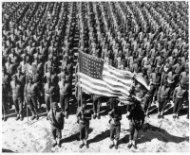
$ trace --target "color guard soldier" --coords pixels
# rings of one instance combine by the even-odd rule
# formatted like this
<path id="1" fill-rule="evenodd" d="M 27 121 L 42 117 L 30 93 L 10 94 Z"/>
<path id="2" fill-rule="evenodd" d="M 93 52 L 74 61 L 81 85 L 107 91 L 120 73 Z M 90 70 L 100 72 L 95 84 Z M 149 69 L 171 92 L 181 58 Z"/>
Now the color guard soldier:
<path id="1" fill-rule="evenodd" d="M 114 145 L 116 150 L 117 148 L 118 150 L 118 142 L 120 137 L 121 125 L 120 121 L 122 118 L 122 116 L 117 104 L 115 104 L 114 103 L 113 108 L 109 113 L 110 118 L 109 122 L 110 126 L 110 138 L 112 142 L 113 143 L 109 146 L 110 150 Z"/>
<path id="2" fill-rule="evenodd" d="M 52 109 L 49 111 L 47 116 L 51 123 L 51 132 L 54 140 L 53 147 L 56 145 L 59 145 L 57 146 L 61 147 L 62 129 L 63 131 L 64 125 L 64 116 L 62 112 L 63 111 L 60 111 L 57 103 L 55 102 L 53 102 L 52 105 Z"/>
<path id="3" fill-rule="evenodd" d="M 130 115 L 128 117 L 129 121 L 130 120 L 129 124 L 130 130 L 129 141 L 128 148 L 131 148 L 132 146 L 136 149 L 137 149 L 136 142 L 139 131 L 142 127 L 144 123 L 144 119 L 145 117 L 144 112 L 141 106 L 139 101 L 134 98 L 134 100 L 133 98 L 134 106 L 130 113 Z"/>
<path id="4" fill-rule="evenodd" d="M 76 114 L 78 120 L 77 122 L 79 123 L 80 133 L 80 137 L 81 143 L 79 147 L 81 148 L 85 145 L 87 149 L 89 146 L 87 140 L 88 138 L 89 126 L 91 118 L 92 112 L 91 110 L 87 109 L 86 104 L 87 103 L 83 103 L 81 107 L 80 106 L 77 112 L 77 116 Z"/>

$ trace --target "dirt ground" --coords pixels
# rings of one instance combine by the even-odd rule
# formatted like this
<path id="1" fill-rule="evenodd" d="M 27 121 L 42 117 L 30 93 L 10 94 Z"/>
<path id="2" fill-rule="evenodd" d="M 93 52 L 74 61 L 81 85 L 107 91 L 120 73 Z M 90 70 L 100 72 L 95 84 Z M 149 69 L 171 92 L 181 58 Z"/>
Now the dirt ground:
<path id="1" fill-rule="evenodd" d="M 16 152 L 20 152 L 24 153 L 29 152 L 175 152 L 189 152 L 189 119 L 186 118 L 186 115 L 181 116 L 178 120 L 174 120 L 171 114 L 166 115 L 164 119 L 158 119 L 156 114 L 150 115 L 150 117 L 145 119 L 145 124 L 143 128 L 140 132 L 138 137 L 137 146 L 137 150 L 133 149 L 128 149 L 127 147 L 129 135 L 129 128 L 128 121 L 124 113 L 121 123 L 121 132 L 118 151 L 114 149 L 116 148 L 109 149 L 110 140 L 109 137 L 109 125 L 108 121 L 109 119 L 108 115 L 102 116 L 100 120 L 96 119 L 92 119 L 90 123 L 89 140 L 89 147 L 88 149 L 84 147 L 81 150 L 79 147 L 79 127 L 76 121 L 76 117 L 73 113 L 69 118 L 65 120 L 65 127 L 62 133 L 62 147 L 52 147 L 52 137 L 50 131 L 50 124 L 45 116 L 41 116 L 38 121 L 30 121 L 30 117 L 28 118 L 25 117 L 23 121 L 16 121 L 14 117 L 8 118 L 6 122 L 2 122 L 2 148 L 10 150 Z"/>

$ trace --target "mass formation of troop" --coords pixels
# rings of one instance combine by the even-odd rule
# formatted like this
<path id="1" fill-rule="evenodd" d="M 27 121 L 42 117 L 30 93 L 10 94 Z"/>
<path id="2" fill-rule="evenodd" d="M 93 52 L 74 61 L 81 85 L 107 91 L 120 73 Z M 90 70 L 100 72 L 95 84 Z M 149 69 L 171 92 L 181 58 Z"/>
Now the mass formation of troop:
<path id="1" fill-rule="evenodd" d="M 95 95 L 90 96 L 93 102 L 92 110 L 86 107 L 87 102 L 85 98 L 81 99 L 81 93 L 77 88 L 78 83 L 76 73 L 77 68 L 76 63 L 77 59 L 75 55 L 80 51 L 87 53 L 95 57 L 104 59 L 106 63 L 119 69 L 131 71 L 142 75 L 150 87 L 149 91 L 145 91 L 139 83 L 135 83 L 131 93 L 138 95 L 141 100 L 131 97 L 131 104 L 127 106 L 127 117 L 130 121 L 130 130 L 129 143 L 128 147 L 134 146 L 136 149 L 136 141 L 138 133 L 144 122 L 144 117 L 149 115 L 149 109 L 151 105 L 157 101 L 159 105 L 158 110 L 158 118 L 164 118 L 164 109 L 168 102 L 174 101 L 173 118 L 179 118 L 179 113 L 183 104 L 189 104 L 188 99 L 189 73 L 188 46 L 188 4 L 184 2 L 79 2 L 71 3 L 67 2 L 45 3 L 13 3 L 11 2 L 2 4 L 3 15 L 2 34 L 2 65 L 3 69 L 2 96 L 2 100 L 3 120 L 6 120 L 5 115 L 14 104 L 17 116 L 16 120 L 23 120 L 26 107 L 27 105 L 32 113 L 31 120 L 39 119 L 39 112 L 43 103 L 46 103 L 47 119 L 51 121 L 52 133 L 56 145 L 61 146 L 61 132 L 64 126 L 64 117 L 68 118 L 71 97 L 76 101 L 78 107 L 77 114 L 78 122 L 80 126 L 80 137 L 81 143 L 80 148 L 84 146 L 88 147 L 88 134 L 89 124 L 91 117 L 100 119 L 100 112 L 101 104 L 104 99 Z M 117 150 L 120 133 L 121 123 L 121 112 L 116 98 L 111 98 L 106 101 L 110 104 L 110 110 L 108 114 L 110 115 L 110 138 L 112 142 L 110 149 L 114 146 Z M 73 94 L 73 85 L 76 86 L 75 93 L 75 97 Z M 60 103 L 60 110 L 57 103 Z"/>

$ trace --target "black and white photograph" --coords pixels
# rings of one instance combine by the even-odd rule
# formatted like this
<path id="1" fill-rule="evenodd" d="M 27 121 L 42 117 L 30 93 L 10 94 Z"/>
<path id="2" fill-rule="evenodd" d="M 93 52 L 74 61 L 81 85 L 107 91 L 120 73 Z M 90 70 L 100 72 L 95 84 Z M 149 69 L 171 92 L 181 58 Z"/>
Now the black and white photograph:
<path id="1" fill-rule="evenodd" d="M 2 153 L 81 153 L 85 152 L 94 153 L 148 153 L 165 152 L 169 153 L 178 152 L 189 152 L 189 19 L 189 1 L 84 1 L 1 1 L 1 62 L 1 96 L 1 137 Z"/>

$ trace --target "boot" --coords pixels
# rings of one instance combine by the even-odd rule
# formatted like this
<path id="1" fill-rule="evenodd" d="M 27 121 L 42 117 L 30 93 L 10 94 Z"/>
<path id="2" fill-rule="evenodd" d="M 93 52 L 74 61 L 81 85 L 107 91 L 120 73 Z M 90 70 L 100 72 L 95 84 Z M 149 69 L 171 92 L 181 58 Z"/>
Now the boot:
<path id="1" fill-rule="evenodd" d="M 110 149 L 113 148 L 114 144 L 115 146 L 114 141 L 112 141 L 112 145 L 111 143 L 109 147 Z"/>
<path id="2" fill-rule="evenodd" d="M 93 119 L 96 119 L 96 113 L 93 114 Z"/>
<path id="3" fill-rule="evenodd" d="M 57 144 L 57 143 L 55 139 L 52 145 L 54 148 Z"/>
<path id="4" fill-rule="evenodd" d="M 68 119 L 68 112 L 66 110 L 65 115 L 66 119 Z"/>
<path id="5" fill-rule="evenodd" d="M 59 147 L 61 147 L 61 142 L 60 138 L 58 138 L 58 142 L 57 142 Z"/>
<path id="6" fill-rule="evenodd" d="M 38 114 L 35 114 L 37 115 L 35 116 L 37 121 L 39 118 Z"/>
<path id="7" fill-rule="evenodd" d="M 20 119 L 20 115 L 18 114 L 17 113 L 16 121 Z"/>
<path id="8" fill-rule="evenodd" d="M 89 148 L 88 141 L 86 140 L 84 141 L 86 148 Z"/>
<path id="9" fill-rule="evenodd" d="M 31 118 L 31 120 L 34 120 L 36 117 L 34 114 Z"/>
<path id="10" fill-rule="evenodd" d="M 20 118 L 20 120 L 23 121 L 23 115 L 21 113 Z"/>
<path id="11" fill-rule="evenodd" d="M 165 112 L 161 111 L 161 118 L 164 118 L 164 114 L 163 113 Z"/>
<path id="12" fill-rule="evenodd" d="M 129 150 L 132 146 L 132 141 L 130 139 L 128 146 Z"/>
<path id="13" fill-rule="evenodd" d="M 137 149 L 136 143 L 133 139 L 132 144 L 134 149 Z"/>
<path id="14" fill-rule="evenodd" d="M 100 114 L 99 115 L 98 113 L 97 118 L 100 119 Z"/>
<path id="15" fill-rule="evenodd" d="M 161 118 L 161 112 L 159 112 L 157 117 L 158 119 Z"/>
<path id="16" fill-rule="evenodd" d="M 115 144 L 115 148 L 117 151 L 118 147 L 118 141 L 116 139 Z"/>
<path id="17" fill-rule="evenodd" d="M 84 143 L 83 140 L 79 146 L 79 148 L 82 148 L 84 145 Z"/>

